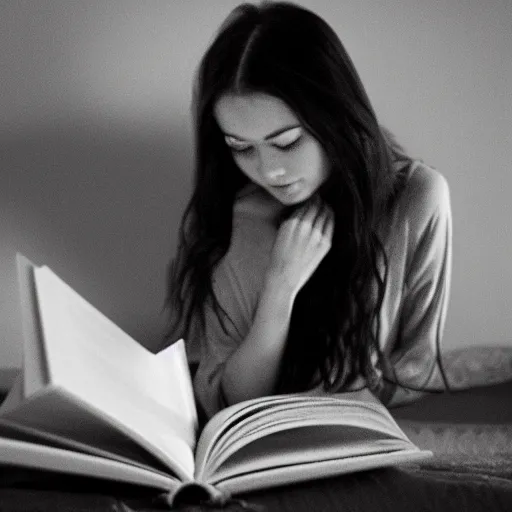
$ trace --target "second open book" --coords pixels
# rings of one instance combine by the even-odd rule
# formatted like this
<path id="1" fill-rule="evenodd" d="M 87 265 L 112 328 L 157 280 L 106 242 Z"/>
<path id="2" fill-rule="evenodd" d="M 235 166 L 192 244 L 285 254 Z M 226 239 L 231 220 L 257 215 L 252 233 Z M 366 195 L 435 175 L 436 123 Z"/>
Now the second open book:
<path id="1" fill-rule="evenodd" d="M 170 502 L 179 490 L 192 483 L 200 484 L 210 493 L 237 494 L 256 489 L 416 460 L 431 455 L 412 444 L 383 406 L 368 393 L 315 396 L 303 394 L 275 396 L 246 401 L 220 411 L 207 424 L 198 437 L 196 409 L 183 339 L 157 354 L 153 354 L 125 333 L 68 286 L 47 267 L 36 267 L 20 255 L 18 262 L 24 341 L 23 371 L 0 409 L 0 463 L 104 478 L 157 488 L 169 492 Z"/>

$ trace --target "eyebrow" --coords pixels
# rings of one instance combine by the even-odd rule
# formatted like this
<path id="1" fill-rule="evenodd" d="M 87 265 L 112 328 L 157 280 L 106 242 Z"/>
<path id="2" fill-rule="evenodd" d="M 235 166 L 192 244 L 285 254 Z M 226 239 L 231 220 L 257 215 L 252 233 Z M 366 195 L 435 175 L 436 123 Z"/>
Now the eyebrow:
<path id="1" fill-rule="evenodd" d="M 279 129 L 276 130 L 268 134 L 263 140 L 268 140 L 276 137 L 284 133 L 293 129 L 299 128 L 302 126 L 299 124 L 295 124 L 293 125 L 288 125 Z M 247 140 L 237 137 L 239 136 L 225 132 L 224 132 L 224 136 L 230 137 L 240 142 L 254 142 L 252 141 Z"/>

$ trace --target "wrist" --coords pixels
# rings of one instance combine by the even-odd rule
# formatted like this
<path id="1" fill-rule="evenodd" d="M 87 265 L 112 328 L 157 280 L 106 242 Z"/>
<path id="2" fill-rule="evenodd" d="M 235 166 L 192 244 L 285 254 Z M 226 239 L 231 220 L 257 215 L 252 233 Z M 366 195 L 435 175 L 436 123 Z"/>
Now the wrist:
<path id="1" fill-rule="evenodd" d="M 266 276 L 263 287 L 261 297 L 271 302 L 280 310 L 291 310 L 297 293 L 296 287 L 292 285 L 290 281 L 281 273 L 269 270 Z"/>

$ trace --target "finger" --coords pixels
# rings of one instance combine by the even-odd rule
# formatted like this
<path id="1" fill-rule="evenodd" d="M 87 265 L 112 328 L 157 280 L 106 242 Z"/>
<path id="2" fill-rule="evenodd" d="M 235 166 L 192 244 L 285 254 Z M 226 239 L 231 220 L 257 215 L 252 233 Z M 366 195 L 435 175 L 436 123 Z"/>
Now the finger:
<path id="1" fill-rule="evenodd" d="M 331 210 L 327 204 L 323 203 L 317 216 L 315 220 L 315 227 L 316 227 L 323 233 L 325 230 L 326 225 L 331 214 Z"/>
<path id="2" fill-rule="evenodd" d="M 310 207 L 309 201 L 308 201 L 301 204 L 295 208 L 293 212 L 290 216 L 289 218 L 300 219 L 301 219 Z"/>
<path id="3" fill-rule="evenodd" d="M 316 216 L 314 220 L 314 227 L 318 229 L 322 232 L 323 232 L 323 228 L 325 224 L 325 222 L 330 210 L 326 203 L 320 203 L 319 207 L 317 211 Z"/>
<path id="4" fill-rule="evenodd" d="M 306 222 L 313 226 L 313 224 L 320 208 L 320 205 L 313 201 L 308 201 L 301 210 L 299 219 L 303 222 Z"/>

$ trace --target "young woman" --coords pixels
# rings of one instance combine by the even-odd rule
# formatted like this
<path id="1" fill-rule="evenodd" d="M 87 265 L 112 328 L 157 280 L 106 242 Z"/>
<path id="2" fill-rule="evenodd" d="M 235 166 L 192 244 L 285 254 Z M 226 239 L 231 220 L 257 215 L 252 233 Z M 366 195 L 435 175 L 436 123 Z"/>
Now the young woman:
<path id="1" fill-rule="evenodd" d="M 193 194 L 182 219 L 179 250 L 170 267 L 168 304 L 172 313 L 171 338 L 185 337 L 191 357 L 198 360 L 194 389 L 207 416 L 234 402 L 271 394 L 309 391 L 338 392 L 366 387 L 386 404 L 405 402 L 442 383 L 439 349 L 447 308 L 451 266 L 451 217 L 448 184 L 438 172 L 407 156 L 389 133 L 379 124 L 358 74 L 338 37 L 325 21 L 306 9 L 287 3 L 275 2 L 256 5 L 242 4 L 230 14 L 201 61 L 195 90 L 196 174 Z"/>

